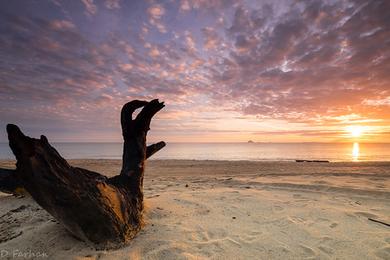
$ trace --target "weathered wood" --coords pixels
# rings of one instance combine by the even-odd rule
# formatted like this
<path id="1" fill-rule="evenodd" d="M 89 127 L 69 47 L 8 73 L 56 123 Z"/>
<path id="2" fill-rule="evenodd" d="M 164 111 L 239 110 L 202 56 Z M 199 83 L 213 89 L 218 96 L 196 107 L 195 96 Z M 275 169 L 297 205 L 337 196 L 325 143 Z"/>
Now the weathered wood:
<path id="1" fill-rule="evenodd" d="M 390 227 L 390 224 L 383 221 L 377 220 L 372 218 L 368 218 L 368 220 L 381 224 L 386 226 Z"/>
<path id="2" fill-rule="evenodd" d="M 142 217 L 143 209 L 143 179 L 145 159 L 166 145 L 162 142 L 146 147 L 146 137 L 153 116 L 164 107 L 163 103 L 156 100 L 149 102 L 135 100 L 124 105 L 121 114 L 121 122 L 124 141 L 123 154 L 123 163 L 120 175 L 110 178 L 95 172 L 69 165 L 49 143 L 45 135 L 38 139 L 26 137 L 16 125 L 7 125 L 7 129 L 10 146 L 17 160 L 16 167 L 16 174 L 25 188 L 36 201 L 40 205 L 58 220 L 75 236 L 84 241 L 91 242 L 96 248 L 116 248 L 125 244 L 137 234 L 143 225 Z M 136 118 L 132 119 L 132 114 L 136 109 L 144 107 Z"/>
<path id="3" fill-rule="evenodd" d="M 303 162 L 307 162 L 322 163 L 328 163 L 331 161 L 327 160 L 308 160 L 298 159 L 294 161 L 301 163 Z"/>
<path id="4" fill-rule="evenodd" d="M 0 192 L 16 195 L 24 195 L 26 194 L 26 190 L 24 188 L 22 183 L 17 176 L 16 170 L 14 169 L 6 169 L 0 168 Z M 157 143 L 147 146 L 146 151 L 146 159 L 147 159 L 167 145 L 162 141 Z"/>
<path id="5" fill-rule="evenodd" d="M 4 193 L 12 194 L 16 195 L 20 195 L 25 193 L 24 189 L 21 182 L 17 176 L 16 174 L 16 170 L 10 169 L 1 169 L 0 167 L 0 191 Z"/>
<path id="6" fill-rule="evenodd" d="M 146 153 L 146 157 L 147 159 L 160 150 L 164 147 L 165 147 L 166 143 L 162 141 L 148 146 L 147 145 Z"/>

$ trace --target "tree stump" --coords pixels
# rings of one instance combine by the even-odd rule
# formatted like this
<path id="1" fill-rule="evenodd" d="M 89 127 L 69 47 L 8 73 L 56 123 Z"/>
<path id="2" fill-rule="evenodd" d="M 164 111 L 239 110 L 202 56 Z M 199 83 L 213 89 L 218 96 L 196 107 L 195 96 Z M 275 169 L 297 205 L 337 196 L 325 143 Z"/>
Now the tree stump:
<path id="1" fill-rule="evenodd" d="M 83 241 L 90 242 L 95 248 L 117 248 L 129 242 L 140 230 L 143 224 L 142 216 L 143 212 L 143 183 L 145 160 L 166 145 L 163 141 L 146 147 L 146 138 L 152 117 L 165 106 L 156 99 L 149 102 L 134 100 L 124 105 L 121 112 L 121 123 L 124 142 L 123 149 L 123 158 L 122 169 L 119 175 L 109 178 L 101 174 L 77 167 L 72 167 L 49 143 L 46 137 L 42 135 L 39 140 L 25 136 L 17 126 L 11 124 L 7 125 L 9 144 L 17 160 L 15 171 L 4 171 L 11 180 L 20 182 L 37 203 L 61 223 L 75 236 Z M 143 107 L 140 113 L 134 119 L 132 114 L 136 109 Z"/>

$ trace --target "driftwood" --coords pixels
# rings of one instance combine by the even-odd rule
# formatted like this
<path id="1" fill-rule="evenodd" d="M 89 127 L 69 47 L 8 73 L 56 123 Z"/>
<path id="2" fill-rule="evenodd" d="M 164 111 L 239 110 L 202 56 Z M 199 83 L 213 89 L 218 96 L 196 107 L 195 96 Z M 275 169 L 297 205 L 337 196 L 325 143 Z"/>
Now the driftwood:
<path id="1" fill-rule="evenodd" d="M 368 218 L 368 220 L 381 224 L 386 226 L 390 227 L 390 224 L 382 221 L 371 218 Z"/>
<path id="2" fill-rule="evenodd" d="M 327 160 L 306 160 L 298 159 L 294 161 L 301 163 L 302 162 L 308 162 L 323 163 L 328 163 L 331 161 Z"/>
<path id="3" fill-rule="evenodd" d="M 20 195 L 24 193 L 24 190 L 21 182 L 17 176 L 16 171 L 17 170 L 7 169 L 0 169 L 0 191 L 4 193 L 7 193 L 16 195 Z"/>
<path id="4" fill-rule="evenodd" d="M 45 209 L 61 223 L 75 236 L 84 241 L 91 242 L 97 248 L 117 248 L 131 240 L 140 230 L 143 224 L 142 218 L 143 208 L 143 183 L 145 160 L 156 152 L 164 147 L 165 143 L 161 142 L 146 147 L 146 137 L 153 116 L 164 107 L 163 101 L 153 100 L 149 102 L 135 100 L 124 105 L 121 112 L 121 123 L 124 142 L 123 149 L 123 158 L 122 169 L 119 175 L 109 178 L 98 173 L 69 165 L 49 143 L 46 137 L 42 135 L 39 140 L 24 135 L 16 125 L 7 125 L 9 144 L 17 160 L 15 172 L 11 171 L 7 172 L 9 175 L 14 174 L 39 205 Z M 132 115 L 135 110 L 144 107 L 133 120 Z"/>

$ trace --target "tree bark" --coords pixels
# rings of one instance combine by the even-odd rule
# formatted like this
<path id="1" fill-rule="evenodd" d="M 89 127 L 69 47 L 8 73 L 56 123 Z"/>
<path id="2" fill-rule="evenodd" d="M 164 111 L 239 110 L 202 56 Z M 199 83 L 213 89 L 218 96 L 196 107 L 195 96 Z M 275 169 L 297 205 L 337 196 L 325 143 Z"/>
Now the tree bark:
<path id="1" fill-rule="evenodd" d="M 165 105 L 156 99 L 149 102 L 135 100 L 124 105 L 121 112 L 121 120 L 122 132 L 124 140 L 122 169 L 119 175 L 109 178 L 98 173 L 69 165 L 49 143 L 46 137 L 42 135 L 39 140 L 25 136 L 16 125 L 7 125 L 7 129 L 10 146 L 17 160 L 15 175 L 24 187 L 39 204 L 60 222 L 75 236 L 82 240 L 90 242 L 97 248 L 117 248 L 127 243 L 139 232 L 143 224 L 142 218 L 143 208 L 143 181 L 145 162 L 146 158 L 150 156 L 165 146 L 164 141 L 146 147 L 146 137 L 152 117 Z M 137 117 L 133 118 L 132 114 L 136 109 L 143 107 Z M 13 171 L 7 174 L 12 175 Z"/>

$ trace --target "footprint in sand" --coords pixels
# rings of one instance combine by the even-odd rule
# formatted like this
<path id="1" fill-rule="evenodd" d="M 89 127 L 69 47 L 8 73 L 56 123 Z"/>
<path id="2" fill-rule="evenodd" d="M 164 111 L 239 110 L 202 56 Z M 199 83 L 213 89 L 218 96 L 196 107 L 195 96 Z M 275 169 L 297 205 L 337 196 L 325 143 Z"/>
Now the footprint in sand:
<path id="1" fill-rule="evenodd" d="M 303 251 L 305 255 L 303 256 L 308 257 L 312 257 L 316 256 L 316 255 L 315 251 L 311 248 L 307 246 L 303 245 L 300 245 L 300 247 Z"/>
<path id="2" fill-rule="evenodd" d="M 227 237 L 227 231 L 223 229 L 219 228 L 215 228 L 210 230 L 207 232 L 209 238 L 212 239 L 221 239 Z"/>
<path id="3" fill-rule="evenodd" d="M 282 211 L 285 209 L 283 207 L 276 205 L 274 206 L 273 206 L 272 210 L 278 212 Z"/>
<path id="4" fill-rule="evenodd" d="M 21 235 L 22 235 L 23 232 L 19 229 L 22 223 L 26 221 L 27 218 L 29 218 L 28 213 L 23 216 L 22 212 L 27 210 L 31 207 L 23 205 L 15 209 L 9 211 L 0 217 L 0 243 L 2 243 L 13 239 Z"/>
<path id="5" fill-rule="evenodd" d="M 297 194 L 293 194 L 293 198 L 301 198 L 302 196 L 303 195 Z"/>
<path id="6" fill-rule="evenodd" d="M 214 228 L 207 231 L 203 230 L 205 229 L 198 225 L 195 231 L 190 233 L 190 240 L 196 242 L 208 242 L 212 241 L 219 240 L 226 238 L 228 234 L 226 230 L 219 228 Z"/>
<path id="7" fill-rule="evenodd" d="M 382 259 L 390 259 L 390 247 L 386 247 L 382 248 L 376 251 L 375 254 L 378 257 Z"/>
<path id="8" fill-rule="evenodd" d="M 358 216 L 364 217 L 367 218 L 375 218 L 379 217 L 377 215 L 366 212 L 355 212 L 354 214 Z"/>
<path id="9" fill-rule="evenodd" d="M 202 230 L 198 229 L 197 231 L 193 232 L 191 232 L 190 237 L 190 241 L 197 242 L 208 242 L 209 240 L 208 233 Z"/>
<path id="10" fill-rule="evenodd" d="M 328 227 L 333 228 L 334 228 L 338 226 L 338 223 L 333 223 Z"/>
<path id="11" fill-rule="evenodd" d="M 251 243 L 258 240 L 259 236 L 263 233 L 261 232 L 257 231 L 253 231 L 246 234 L 239 236 L 239 240 L 240 240 L 244 243 Z"/>
<path id="12" fill-rule="evenodd" d="M 301 223 L 305 223 L 306 221 L 306 219 L 302 217 L 295 216 L 291 216 L 290 218 L 289 216 L 289 220 L 294 223 L 296 224 Z"/>
<path id="13" fill-rule="evenodd" d="M 147 216 L 148 214 L 148 218 L 153 219 L 162 219 L 168 217 L 166 213 L 166 211 L 164 211 L 164 209 L 157 207 L 158 208 L 154 208 L 148 211 Z"/>
<path id="14" fill-rule="evenodd" d="M 176 203 L 186 208 L 194 210 L 193 215 L 198 215 L 202 216 L 206 215 L 210 213 L 210 209 L 203 204 L 202 204 L 188 200 L 183 199 L 179 200 L 175 199 Z"/>
<path id="15" fill-rule="evenodd" d="M 323 246 L 319 246 L 318 248 L 325 253 L 329 255 L 333 255 L 333 249 L 332 249 L 329 247 Z"/>
<path id="16" fill-rule="evenodd" d="M 329 237 L 325 236 L 321 238 L 319 244 L 329 244 L 335 241 L 333 240 L 335 239 L 333 239 Z"/>
<path id="17" fill-rule="evenodd" d="M 175 247 L 171 247 L 167 248 L 164 248 L 155 252 L 154 255 L 155 257 L 151 258 L 154 259 L 187 259 L 183 253 L 184 253 L 183 249 Z"/>

